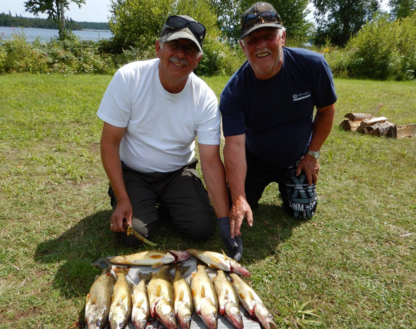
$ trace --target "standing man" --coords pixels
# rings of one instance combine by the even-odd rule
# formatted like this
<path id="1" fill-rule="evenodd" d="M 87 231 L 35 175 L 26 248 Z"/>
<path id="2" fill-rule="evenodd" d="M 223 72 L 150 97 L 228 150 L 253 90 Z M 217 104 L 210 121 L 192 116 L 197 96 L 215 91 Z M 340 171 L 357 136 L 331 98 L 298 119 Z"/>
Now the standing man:
<path id="1" fill-rule="evenodd" d="M 190 17 L 181 15 L 168 18 L 155 45 L 157 58 L 150 60 L 133 62 L 119 69 L 108 86 L 97 114 L 104 122 L 101 140 L 101 155 L 103 165 L 110 182 L 109 193 L 113 210 L 109 226 L 127 245 L 134 246 L 141 244 L 140 240 L 126 234 L 126 225 L 130 225 L 144 237 L 151 238 L 157 227 L 158 216 L 156 206 L 161 203 L 178 232 L 193 240 L 205 240 L 211 235 L 214 228 L 213 216 L 214 210 L 218 218 L 228 218 L 229 208 L 224 167 L 219 155 L 220 133 L 220 116 L 216 95 L 205 83 L 192 72 L 197 66 L 202 57 L 202 44 L 206 31 L 205 27 Z M 206 191 L 196 170 L 195 145 L 196 136 L 198 140 L 201 167 L 208 192 Z M 227 242 L 231 243 L 228 225 Z"/>
<path id="2" fill-rule="evenodd" d="M 227 179 L 231 193 L 232 205 L 230 215 L 231 237 L 241 236 L 240 228 L 245 217 L 250 227 L 253 225 L 252 209 L 256 208 L 266 186 L 272 182 L 277 182 L 286 210 L 296 218 L 311 218 L 315 212 L 317 203 L 315 188 L 319 172 L 319 152 L 332 128 L 335 109 L 334 104 L 337 98 L 330 69 L 323 56 L 311 51 L 295 48 L 284 48 L 286 35 L 279 15 L 270 3 L 258 2 L 245 11 L 242 17 L 240 44 L 247 60 L 232 77 L 221 94 L 220 104 L 225 140 L 224 155 Z M 317 115 L 313 118 L 314 107 Z"/>

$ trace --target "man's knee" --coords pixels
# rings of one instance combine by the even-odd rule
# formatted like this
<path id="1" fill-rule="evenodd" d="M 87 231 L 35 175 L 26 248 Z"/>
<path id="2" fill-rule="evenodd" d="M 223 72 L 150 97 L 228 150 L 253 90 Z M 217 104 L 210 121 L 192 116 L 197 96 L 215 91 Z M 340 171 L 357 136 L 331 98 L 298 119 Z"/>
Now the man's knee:
<path id="1" fill-rule="evenodd" d="M 212 234 L 214 230 L 214 220 L 212 214 L 206 215 L 197 215 L 199 216 L 194 215 L 177 228 L 180 232 L 180 233 L 194 241 L 206 241 Z"/>

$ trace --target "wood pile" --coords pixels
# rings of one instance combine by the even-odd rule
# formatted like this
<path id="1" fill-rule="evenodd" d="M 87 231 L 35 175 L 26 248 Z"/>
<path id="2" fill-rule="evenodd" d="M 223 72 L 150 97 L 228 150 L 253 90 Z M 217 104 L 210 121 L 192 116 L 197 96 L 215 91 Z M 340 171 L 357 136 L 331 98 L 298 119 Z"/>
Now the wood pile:
<path id="1" fill-rule="evenodd" d="M 355 131 L 376 136 L 383 136 L 395 138 L 411 137 L 416 135 L 416 124 L 404 125 L 399 126 L 393 123 L 389 122 L 387 118 L 383 116 L 376 116 L 383 104 L 380 104 L 374 111 L 372 114 L 366 113 L 347 113 L 345 116 L 347 119 L 341 122 L 340 126 L 345 130 L 350 131 Z"/>

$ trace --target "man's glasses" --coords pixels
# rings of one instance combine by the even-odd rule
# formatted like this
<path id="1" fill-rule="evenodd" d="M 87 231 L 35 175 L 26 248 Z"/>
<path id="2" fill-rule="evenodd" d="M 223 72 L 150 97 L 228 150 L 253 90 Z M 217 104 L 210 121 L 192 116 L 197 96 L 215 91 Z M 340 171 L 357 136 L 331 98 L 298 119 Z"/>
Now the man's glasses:
<path id="1" fill-rule="evenodd" d="M 180 51 L 178 50 L 182 49 L 185 55 L 188 56 L 195 56 L 199 51 L 199 50 L 194 44 L 194 43 L 187 45 L 183 45 L 176 41 L 169 41 L 165 43 L 174 51 Z"/>
<path id="2" fill-rule="evenodd" d="M 263 23 L 276 23 L 281 24 L 282 22 L 280 16 L 277 12 L 270 11 L 266 11 L 259 14 L 257 13 L 250 13 L 244 16 L 241 21 L 241 26 L 245 28 L 250 28 L 260 22 Z"/>
<path id="3" fill-rule="evenodd" d="M 202 42 L 205 37 L 206 32 L 206 28 L 200 23 L 194 21 L 190 21 L 182 17 L 178 16 L 170 16 L 167 20 L 165 25 L 168 27 L 178 29 L 182 29 L 186 27 L 188 27 L 200 43 L 202 43 Z"/>

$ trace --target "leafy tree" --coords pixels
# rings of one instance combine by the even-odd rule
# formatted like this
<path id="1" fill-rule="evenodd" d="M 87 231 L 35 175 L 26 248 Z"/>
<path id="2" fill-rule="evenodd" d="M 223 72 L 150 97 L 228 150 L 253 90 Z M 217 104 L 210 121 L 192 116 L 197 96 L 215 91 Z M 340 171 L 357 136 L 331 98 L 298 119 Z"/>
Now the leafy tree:
<path id="1" fill-rule="evenodd" d="M 59 39 L 64 40 L 68 35 L 66 30 L 65 17 L 65 9 L 69 9 L 69 4 L 72 2 L 76 4 L 81 8 L 81 4 L 85 4 L 85 0 L 29 0 L 25 2 L 26 11 L 34 14 L 39 16 L 39 13 L 44 13 L 48 14 L 48 19 L 52 19 L 58 25 L 59 33 Z"/>
<path id="2" fill-rule="evenodd" d="M 207 30 L 207 38 L 214 38 L 218 37 L 219 33 L 216 23 L 216 16 L 207 0 L 112 0 L 111 9 L 110 27 L 114 35 L 114 40 L 121 48 L 138 47 L 144 49 L 154 46 L 155 41 L 159 36 L 161 30 L 169 15 L 180 14 L 187 15 L 192 17 L 206 26 Z"/>
<path id="3" fill-rule="evenodd" d="M 391 13 L 394 18 L 398 19 L 407 17 L 411 15 L 416 11 L 416 0 L 389 0 L 389 5 L 392 9 Z"/>
<path id="4" fill-rule="evenodd" d="M 356 35 L 363 25 L 372 18 L 379 8 L 379 0 L 312 0 L 316 10 L 314 15 L 317 23 L 317 30 L 315 40 L 315 44 L 319 45 L 323 45 L 329 40 L 331 44 L 343 47 L 352 36 Z"/>

